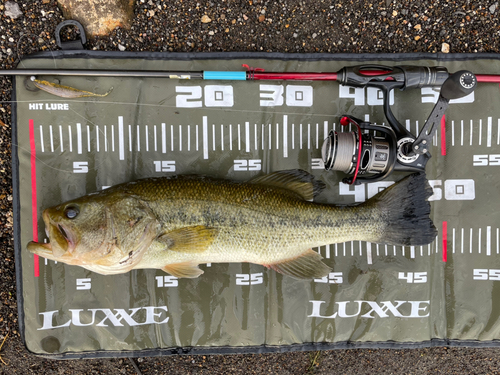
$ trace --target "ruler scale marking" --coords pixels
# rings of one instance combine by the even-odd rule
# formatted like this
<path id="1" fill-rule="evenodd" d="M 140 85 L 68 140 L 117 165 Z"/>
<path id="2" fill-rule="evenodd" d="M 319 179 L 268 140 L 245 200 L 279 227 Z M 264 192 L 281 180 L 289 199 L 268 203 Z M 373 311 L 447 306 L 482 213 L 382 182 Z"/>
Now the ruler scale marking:
<path id="1" fill-rule="evenodd" d="M 455 144 L 455 126 L 454 126 L 455 124 L 453 120 L 452 121 L 451 131 L 452 135 L 452 146 L 456 145 Z"/>
<path id="2" fill-rule="evenodd" d="M 487 226 L 486 229 L 486 254 L 487 256 L 491 256 L 491 226 Z"/>
<path id="3" fill-rule="evenodd" d="M 129 143 L 129 152 L 132 152 L 132 126 L 130 125 L 128 125 L 128 129 Z"/>
<path id="4" fill-rule="evenodd" d="M 64 142 L 63 137 L 62 127 L 63 126 L 59 125 L 59 129 L 60 141 L 61 153 L 63 153 L 64 152 L 63 143 Z"/>
<path id="5" fill-rule="evenodd" d="M 170 138 L 171 152 L 175 151 L 174 150 L 174 127 L 171 123 L 170 128 Z"/>
<path id="6" fill-rule="evenodd" d="M 254 145 L 255 150 L 258 150 L 258 143 L 257 128 L 257 124 L 254 124 L 254 143 L 255 147 Z"/>
<path id="7" fill-rule="evenodd" d="M 111 125 L 112 145 L 112 152 L 115 152 L 115 126 L 113 125 Z"/>
<path id="8" fill-rule="evenodd" d="M 288 157 L 288 117 L 289 116 L 285 115 L 283 117 L 283 157 L 286 158 Z"/>
<path id="9" fill-rule="evenodd" d="M 165 154 L 167 149 L 166 140 L 166 123 L 161 123 L 161 129 L 162 149 L 162 153 Z"/>
<path id="10" fill-rule="evenodd" d="M 478 253 L 481 254 L 481 238 L 482 228 L 479 228 L 478 231 Z"/>
<path id="11" fill-rule="evenodd" d="M 473 230 L 474 229 L 470 228 L 470 250 L 469 248 L 471 255 L 472 253 L 472 246 L 473 234 Z"/>
<path id="12" fill-rule="evenodd" d="M 78 154 L 82 154 L 82 136 L 81 123 L 77 123 L 77 152 Z"/>
<path id="13" fill-rule="evenodd" d="M 479 128 L 478 145 L 481 146 L 482 144 L 482 119 L 480 119 L 479 122 Z"/>
<path id="14" fill-rule="evenodd" d="M 208 118 L 207 116 L 203 116 L 203 121 L 202 126 L 203 126 L 202 130 L 203 144 L 203 157 L 205 160 L 208 159 Z"/>
<path id="15" fill-rule="evenodd" d="M 248 154 L 250 151 L 251 146 L 250 143 L 250 126 L 248 121 L 246 122 L 245 123 L 245 150 Z"/>
<path id="16" fill-rule="evenodd" d="M 95 126 L 96 142 L 96 152 L 100 152 L 99 134 L 99 126 L 97 125 Z"/>
<path id="17" fill-rule="evenodd" d="M 154 151 L 157 152 L 157 127 L 155 124 L 153 128 L 154 130 Z"/>
<path id="18" fill-rule="evenodd" d="M 470 146 L 472 146 L 473 140 L 473 120 L 470 120 Z"/>
<path id="19" fill-rule="evenodd" d="M 213 151 L 217 150 L 216 149 L 216 139 L 215 128 L 215 124 L 213 124 L 212 127 L 212 143 Z"/>
<path id="20" fill-rule="evenodd" d="M 224 151 L 224 128 L 222 124 L 221 125 L 221 150 Z"/>
<path id="21" fill-rule="evenodd" d="M 136 126 L 137 140 L 137 152 L 140 152 L 140 129 L 139 125 Z"/>
<path id="22" fill-rule="evenodd" d="M 72 133 L 72 129 L 70 125 L 68 125 L 68 133 L 69 145 L 69 149 L 71 153 L 73 150 Z"/>
<path id="23" fill-rule="evenodd" d="M 464 252 L 464 228 L 461 228 L 461 254 L 465 253 Z"/>
<path id="24" fill-rule="evenodd" d="M 54 150 L 53 133 L 53 129 L 52 125 L 49 125 L 50 144 L 51 148 L 51 151 L 53 154 Z"/>
<path id="25" fill-rule="evenodd" d="M 464 127 L 463 120 L 461 120 L 461 146 L 463 146 L 464 134 Z"/>
<path id="26" fill-rule="evenodd" d="M 179 151 L 182 151 L 182 125 L 180 125 L 178 126 L 179 130 Z"/>
<path id="27" fill-rule="evenodd" d="M 238 150 L 241 150 L 241 127 L 239 123 L 238 126 Z"/>
<path id="28" fill-rule="evenodd" d="M 492 117 L 488 117 L 487 121 L 487 147 L 491 147 L 492 135 Z"/>

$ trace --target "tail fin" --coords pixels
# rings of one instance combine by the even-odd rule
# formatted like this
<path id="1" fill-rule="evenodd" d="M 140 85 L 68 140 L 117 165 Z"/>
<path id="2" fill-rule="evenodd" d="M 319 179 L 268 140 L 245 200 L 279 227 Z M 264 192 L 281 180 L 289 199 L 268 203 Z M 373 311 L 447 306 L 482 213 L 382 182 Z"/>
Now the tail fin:
<path id="1" fill-rule="evenodd" d="M 432 194 L 432 190 L 428 183 L 424 173 L 416 173 L 406 177 L 395 184 L 382 191 L 365 203 L 367 205 L 374 205 L 381 214 L 383 219 L 387 224 L 385 231 L 374 242 L 393 245 L 410 246 L 416 246 L 430 244 L 436 237 L 437 231 L 430 218 L 430 204 L 427 200 Z"/>

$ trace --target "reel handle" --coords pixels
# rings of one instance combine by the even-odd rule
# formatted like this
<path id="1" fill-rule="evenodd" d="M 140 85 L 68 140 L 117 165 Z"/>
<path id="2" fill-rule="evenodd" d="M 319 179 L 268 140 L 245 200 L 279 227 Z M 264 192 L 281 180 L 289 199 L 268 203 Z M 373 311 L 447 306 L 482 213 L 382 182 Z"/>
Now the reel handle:
<path id="1" fill-rule="evenodd" d="M 477 80 L 474 74 L 469 71 L 463 70 L 451 75 L 443 84 L 438 100 L 416 140 L 415 140 L 411 146 L 411 150 L 406 150 L 405 155 L 410 156 L 415 153 L 420 155 L 428 153 L 428 146 L 432 141 L 432 139 L 436 132 L 439 124 L 449 104 L 449 100 L 461 98 L 468 95 L 474 91 L 477 85 Z"/>

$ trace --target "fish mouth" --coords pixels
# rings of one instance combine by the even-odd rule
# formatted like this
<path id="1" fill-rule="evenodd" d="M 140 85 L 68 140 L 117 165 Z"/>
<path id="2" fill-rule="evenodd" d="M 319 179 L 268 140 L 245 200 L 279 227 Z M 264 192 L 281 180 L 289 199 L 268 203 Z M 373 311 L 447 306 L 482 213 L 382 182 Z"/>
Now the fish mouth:
<path id="1" fill-rule="evenodd" d="M 27 247 L 28 250 L 33 253 L 44 257 L 57 260 L 67 254 L 71 254 L 75 250 L 76 244 L 76 239 L 74 234 L 68 227 L 63 224 L 53 222 L 50 218 L 48 211 L 46 209 L 43 213 L 43 219 L 45 223 L 45 230 L 50 242 L 46 243 L 30 242 Z"/>

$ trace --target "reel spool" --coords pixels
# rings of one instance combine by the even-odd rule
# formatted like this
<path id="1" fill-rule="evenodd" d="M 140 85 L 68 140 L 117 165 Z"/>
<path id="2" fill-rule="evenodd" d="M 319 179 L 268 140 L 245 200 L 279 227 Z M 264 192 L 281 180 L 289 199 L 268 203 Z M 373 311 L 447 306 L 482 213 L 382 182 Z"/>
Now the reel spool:
<path id="1" fill-rule="evenodd" d="M 356 182 L 360 183 L 368 180 L 371 182 L 384 178 L 393 170 L 396 157 L 396 137 L 394 133 L 391 129 L 381 126 L 374 125 L 349 116 L 343 116 L 340 121 L 341 125 L 346 126 L 350 124 L 356 125 L 358 131 L 343 132 L 339 132 L 331 130 L 322 147 L 322 157 L 324 164 L 326 170 L 333 170 L 340 171 L 353 176 L 343 180 L 345 183 L 352 184 Z M 373 130 L 383 134 L 382 136 L 366 133 L 362 133 L 360 129 Z M 364 176 L 370 174 L 369 178 Z"/>

